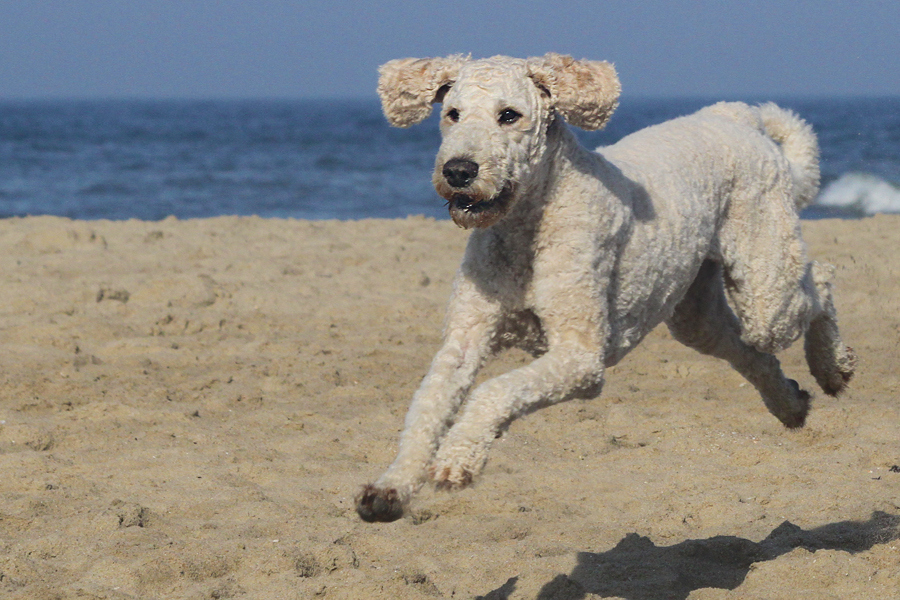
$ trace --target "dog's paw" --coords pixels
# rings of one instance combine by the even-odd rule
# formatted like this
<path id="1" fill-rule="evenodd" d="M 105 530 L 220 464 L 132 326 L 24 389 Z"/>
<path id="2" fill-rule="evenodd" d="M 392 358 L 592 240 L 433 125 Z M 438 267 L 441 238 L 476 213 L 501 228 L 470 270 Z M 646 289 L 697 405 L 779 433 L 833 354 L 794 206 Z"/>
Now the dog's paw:
<path id="1" fill-rule="evenodd" d="M 487 459 L 488 444 L 478 443 L 466 443 L 445 443 L 438 451 L 429 470 L 430 477 L 438 488 L 448 490 L 461 489 L 471 484 L 476 475 L 480 473 Z"/>
<path id="2" fill-rule="evenodd" d="M 817 382 L 826 394 L 832 396 L 836 396 L 845 390 L 850 381 L 854 375 L 858 359 L 857 355 L 851 347 L 843 346 L 836 354 L 828 369 L 813 372 Z"/>
<path id="3" fill-rule="evenodd" d="M 798 429 L 804 426 L 810 407 L 810 395 L 807 391 L 803 390 L 795 380 L 789 379 L 788 382 L 793 389 L 794 393 L 793 405 L 790 410 L 785 409 L 775 415 L 781 421 L 783 425 L 789 429 Z"/>
<path id="4" fill-rule="evenodd" d="M 430 468 L 430 476 L 439 490 L 456 490 L 464 488 L 471 484 L 474 477 L 474 473 L 464 468 L 459 468 L 448 466 L 439 467 L 435 465 Z"/>
<path id="5" fill-rule="evenodd" d="M 356 498 L 356 511 L 363 520 L 369 522 L 390 522 L 398 520 L 403 514 L 403 504 L 397 490 L 392 488 L 379 488 L 371 484 L 364 486 Z"/>

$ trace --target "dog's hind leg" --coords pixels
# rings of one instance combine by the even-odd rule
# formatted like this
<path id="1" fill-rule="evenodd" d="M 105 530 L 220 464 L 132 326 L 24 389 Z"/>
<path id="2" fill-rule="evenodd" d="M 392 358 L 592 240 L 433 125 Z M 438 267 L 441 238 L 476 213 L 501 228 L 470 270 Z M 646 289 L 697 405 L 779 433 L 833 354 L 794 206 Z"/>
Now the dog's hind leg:
<path id="1" fill-rule="evenodd" d="M 833 277 L 833 268 L 813 261 L 812 266 L 812 276 L 823 312 L 811 320 L 805 336 L 805 354 L 810 371 L 823 391 L 834 397 L 845 389 L 855 370 L 857 358 L 852 349 L 843 344 L 837 324 L 831 289 L 831 281 Z"/>
<path id="2" fill-rule="evenodd" d="M 701 352 L 727 361 L 757 389 L 770 412 L 789 428 L 803 427 L 809 407 L 809 394 L 794 381 L 785 377 L 776 356 L 761 351 L 742 341 L 740 324 L 727 302 L 723 286 L 722 268 L 720 264 L 709 260 L 704 262 L 697 276 L 667 324 L 675 339 Z"/>
<path id="3" fill-rule="evenodd" d="M 772 207 L 773 214 L 764 218 L 738 217 L 736 207 L 732 204 L 732 214 L 720 232 L 722 276 L 730 304 L 740 323 L 741 338 L 748 344 L 763 352 L 773 354 L 787 348 L 805 333 L 811 320 L 821 311 L 816 288 L 800 233 L 799 219 L 791 209 L 782 206 L 782 211 L 776 210 L 779 194 L 773 194 L 759 201 L 758 212 L 764 212 L 766 206 Z"/>
<path id="4" fill-rule="evenodd" d="M 837 324 L 831 289 L 831 267 L 807 259 L 804 245 L 800 236 L 800 224 L 790 196 L 784 189 L 784 180 L 779 180 L 751 206 L 734 201 L 731 206 L 730 215 L 720 232 L 720 248 L 723 265 L 722 273 L 728 296 L 739 322 L 742 340 L 762 352 L 774 353 L 785 348 L 805 333 L 806 359 L 811 372 L 821 388 L 829 395 L 836 395 L 845 389 L 854 372 L 856 361 L 855 353 L 842 342 Z M 737 194 L 737 198 L 753 197 L 745 193 Z M 769 212 L 759 210 L 760 206 L 770 208 Z"/>

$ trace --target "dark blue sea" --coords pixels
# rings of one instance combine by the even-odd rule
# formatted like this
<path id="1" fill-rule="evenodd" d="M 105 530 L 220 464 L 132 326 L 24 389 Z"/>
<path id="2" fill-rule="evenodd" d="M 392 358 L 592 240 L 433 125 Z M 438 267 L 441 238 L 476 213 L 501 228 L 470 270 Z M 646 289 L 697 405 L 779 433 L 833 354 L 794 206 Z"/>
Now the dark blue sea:
<path id="1" fill-rule="evenodd" d="M 161 219 L 171 215 L 181 218 L 239 215 L 325 219 L 393 218 L 416 214 L 448 218 L 444 204 L 431 187 L 431 171 L 439 140 L 435 117 L 406 131 L 389 127 L 374 100 L 235 101 L 0 101 L 0 217 L 50 214 L 80 219 Z M 815 204 L 804 211 L 804 218 L 831 216 L 854 218 L 880 212 L 900 212 L 900 98 L 886 99 L 775 99 L 780 105 L 793 109 L 813 125 L 819 136 L 821 149 L 822 190 Z M 712 100 L 625 99 L 604 131 L 578 133 L 588 147 L 607 145 L 640 128 L 696 110 Z"/>

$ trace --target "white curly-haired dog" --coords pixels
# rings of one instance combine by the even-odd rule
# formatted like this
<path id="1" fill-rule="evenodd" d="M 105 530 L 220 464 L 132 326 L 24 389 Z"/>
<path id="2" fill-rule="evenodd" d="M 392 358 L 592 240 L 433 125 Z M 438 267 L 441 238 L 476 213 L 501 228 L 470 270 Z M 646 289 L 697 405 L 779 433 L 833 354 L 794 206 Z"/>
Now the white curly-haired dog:
<path id="1" fill-rule="evenodd" d="M 809 126 L 797 116 L 770 103 L 756 108 L 740 103 L 721 103 L 633 134 L 594 153 L 580 146 L 564 122 L 586 129 L 602 128 L 616 107 L 620 86 L 613 65 L 552 54 L 526 60 L 501 57 L 479 60 L 462 57 L 393 60 L 381 67 L 378 91 L 389 123 L 406 128 L 428 117 L 433 103 L 443 103 L 440 125 L 442 136 L 433 178 L 437 192 L 448 201 L 451 219 L 472 232 L 450 301 L 442 345 L 411 404 L 395 461 L 375 483 L 365 486 L 356 498 L 358 515 L 369 522 L 399 519 L 411 497 L 429 477 L 441 488 L 465 487 L 483 469 L 491 443 L 515 417 L 554 403 L 599 394 L 606 367 L 616 364 L 658 324 L 664 321 L 676 339 L 701 352 L 724 359 L 756 387 L 769 411 L 790 429 L 803 426 L 809 407 L 809 394 L 784 375 L 774 355 L 805 334 L 806 361 L 817 382 L 828 395 L 841 393 L 854 372 L 855 355 L 840 339 L 831 293 L 832 268 L 807 260 L 797 212 L 816 194 L 819 180 L 817 139 Z M 532 363 L 470 388 L 483 361 L 501 348 L 520 346 L 537 357 Z"/>

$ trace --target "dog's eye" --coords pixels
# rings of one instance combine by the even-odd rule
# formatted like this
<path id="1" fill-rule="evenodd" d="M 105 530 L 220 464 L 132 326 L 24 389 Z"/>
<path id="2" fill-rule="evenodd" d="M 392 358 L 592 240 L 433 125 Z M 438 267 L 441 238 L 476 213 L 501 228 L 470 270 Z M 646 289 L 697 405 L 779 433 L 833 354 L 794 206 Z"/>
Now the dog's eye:
<path id="1" fill-rule="evenodd" d="M 501 111 L 498 118 L 498 122 L 501 124 L 510 124 L 514 123 L 519 120 L 522 116 L 522 114 L 512 109 L 508 108 L 502 111 Z"/>
<path id="2" fill-rule="evenodd" d="M 446 116 L 447 119 L 454 123 L 459 121 L 460 115 L 459 111 L 456 109 L 451 109 L 447 111 Z"/>

